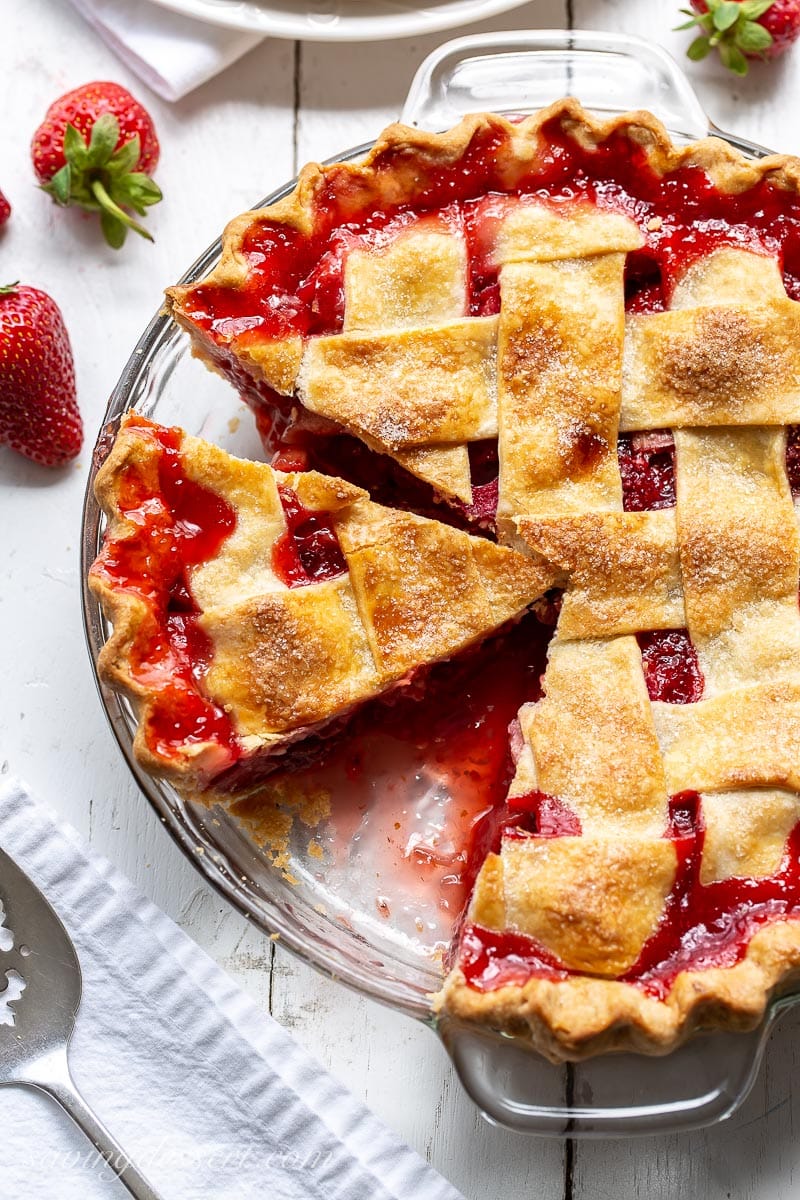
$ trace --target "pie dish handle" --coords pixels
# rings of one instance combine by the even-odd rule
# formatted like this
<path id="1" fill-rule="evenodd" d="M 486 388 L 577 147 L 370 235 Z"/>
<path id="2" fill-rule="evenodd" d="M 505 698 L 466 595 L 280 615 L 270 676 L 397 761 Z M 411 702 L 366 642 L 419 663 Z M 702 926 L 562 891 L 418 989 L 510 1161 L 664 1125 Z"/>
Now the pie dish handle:
<path id="1" fill-rule="evenodd" d="M 691 140 L 708 135 L 711 125 L 685 74 L 668 53 L 644 39 L 628 35 L 592 31 L 536 30 L 472 35 L 451 40 L 433 51 L 422 63 L 413 80 L 400 119 L 407 124 L 435 131 L 452 127 L 466 112 L 489 111 L 511 114 L 533 112 L 566 95 L 576 96 L 586 107 L 598 113 L 614 113 L 643 107 L 658 116 L 673 134 Z"/>
<path id="2" fill-rule="evenodd" d="M 779 1016 L 798 1000 L 789 995 L 772 1003 L 766 1020 L 752 1033 L 716 1031 L 698 1034 L 663 1058 L 623 1053 L 602 1055 L 577 1064 L 553 1065 L 514 1038 L 446 1016 L 439 1019 L 436 1028 L 467 1093 L 488 1120 L 521 1133 L 579 1138 L 660 1134 L 702 1128 L 729 1118 L 746 1099 L 758 1074 L 768 1037 Z"/>

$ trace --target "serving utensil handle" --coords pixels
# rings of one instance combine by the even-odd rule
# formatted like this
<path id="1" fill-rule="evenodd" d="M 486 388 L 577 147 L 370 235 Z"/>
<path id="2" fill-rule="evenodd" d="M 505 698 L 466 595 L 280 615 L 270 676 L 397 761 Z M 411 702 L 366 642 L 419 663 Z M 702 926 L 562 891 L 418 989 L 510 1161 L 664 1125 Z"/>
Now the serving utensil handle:
<path id="1" fill-rule="evenodd" d="M 122 1147 L 85 1101 L 72 1079 L 65 1053 L 47 1058 L 36 1072 L 36 1078 L 28 1078 L 24 1082 L 49 1095 L 60 1105 L 91 1142 L 100 1157 L 136 1200 L 162 1200 L 159 1195 L 130 1159 Z"/>

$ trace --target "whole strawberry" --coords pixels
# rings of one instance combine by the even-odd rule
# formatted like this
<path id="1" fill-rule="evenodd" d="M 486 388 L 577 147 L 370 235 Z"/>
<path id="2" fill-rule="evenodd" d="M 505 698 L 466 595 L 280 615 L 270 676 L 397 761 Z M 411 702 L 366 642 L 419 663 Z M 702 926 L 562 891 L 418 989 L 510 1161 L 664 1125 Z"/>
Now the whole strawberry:
<path id="1" fill-rule="evenodd" d="M 800 0 L 690 0 L 693 11 L 686 9 L 680 10 L 690 18 L 680 29 L 699 28 L 700 32 L 687 50 L 688 57 L 696 61 L 705 58 L 713 49 L 717 49 L 725 66 L 736 74 L 745 75 L 748 70 L 748 60 L 774 58 L 785 52 L 800 35 Z"/>
<path id="2" fill-rule="evenodd" d="M 143 217 L 147 208 L 162 199 L 162 192 L 149 176 L 158 163 L 159 145 L 152 119 L 140 103 L 124 88 L 112 82 L 92 82 L 63 95 L 51 105 L 33 138 L 31 148 L 34 169 L 42 186 L 60 206 L 75 205 L 99 214 L 104 235 L 111 247 L 118 248 L 123 244 L 129 227 L 152 242 L 151 234 L 133 217 L 132 211 Z"/>
<path id="3" fill-rule="evenodd" d="M 14 284 L 0 288 L 0 443 L 45 466 L 61 466 L 80 452 L 83 437 L 81 417 L 77 405 L 73 359 L 68 335 L 59 308 L 50 296 L 35 288 Z"/>
<path id="4" fill-rule="evenodd" d="M 11 206 L 4 194 L 0 191 L 0 228 L 9 220 L 11 213 Z"/>

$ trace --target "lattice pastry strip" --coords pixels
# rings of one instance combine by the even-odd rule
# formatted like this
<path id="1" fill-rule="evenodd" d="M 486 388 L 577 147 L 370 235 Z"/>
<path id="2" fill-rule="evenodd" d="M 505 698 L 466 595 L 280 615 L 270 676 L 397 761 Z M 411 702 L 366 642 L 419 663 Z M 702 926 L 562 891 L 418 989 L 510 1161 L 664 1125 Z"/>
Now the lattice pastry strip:
<path id="1" fill-rule="evenodd" d="M 344 278 L 345 302 L 343 329 L 345 334 L 380 330 L 417 329 L 444 324 L 468 314 L 467 257 L 465 240 L 453 231 L 443 229 L 439 221 L 418 220 L 411 229 L 400 233 L 386 247 L 369 250 L 354 249 L 348 254 Z"/>
<path id="2" fill-rule="evenodd" d="M 537 491 L 537 511 L 517 518 L 514 528 L 535 553 L 561 570 L 566 587 L 557 632 L 549 653 L 542 700 L 520 711 L 522 746 L 510 795 L 512 807 L 531 792 L 553 796 L 580 820 L 581 836 L 529 836 L 509 830 L 479 878 L 469 917 L 489 929 L 511 928 L 528 935 L 570 969 L 615 978 L 633 966 L 661 919 L 678 867 L 675 846 L 669 835 L 668 796 L 700 792 L 699 826 L 705 830 L 698 880 L 703 887 L 739 874 L 765 878 L 778 872 L 800 810 L 796 748 L 800 741 L 800 617 L 797 600 L 800 563 L 797 523 L 786 474 L 786 437 L 784 429 L 719 427 L 675 431 L 677 509 L 645 513 L 597 512 L 591 488 L 579 492 L 585 511 L 565 516 L 557 489 Z M 688 625 L 705 681 L 705 699 L 693 704 L 650 703 L 645 687 L 640 653 L 635 638 L 608 635 Z M 746 298 L 756 277 L 767 291 L 776 287 L 774 264 L 746 252 L 726 249 L 695 265 L 675 297 L 683 305 L 718 297 L 723 304 Z M 540 412 L 540 381 L 532 372 L 518 394 Z M 550 294 L 530 286 L 544 309 Z M 606 440 L 616 445 L 612 411 Z M 643 329 L 656 316 L 636 318 Z M 528 268 L 541 279 L 541 263 Z"/>
<path id="3" fill-rule="evenodd" d="M 678 537 L 687 622 L 704 680 L 706 698 L 768 679 L 800 681 L 800 615 L 798 611 L 798 581 L 800 577 L 800 542 L 786 471 L 786 432 L 782 429 L 760 428 L 675 430 Z"/>
<path id="4" fill-rule="evenodd" d="M 578 817 L 583 833 L 627 838 L 631 836 L 661 838 L 668 822 L 667 786 L 649 699 L 644 681 L 639 648 L 634 637 L 569 642 L 556 639 L 551 645 L 544 680 L 544 698 L 521 709 L 519 720 L 524 740 L 532 754 L 518 766 L 511 794 L 535 789 L 556 797 Z"/>
<path id="5" fill-rule="evenodd" d="M 622 494 L 616 451 L 624 328 L 623 276 L 626 256 L 617 252 L 590 258 L 540 263 L 509 263 L 501 270 L 501 308 L 498 339 L 498 378 L 500 482 L 497 528 L 506 529 L 509 519 L 521 513 L 546 516 L 597 509 L 622 511 Z"/>
<path id="6" fill-rule="evenodd" d="M 668 840 L 633 837 L 626 839 L 586 834 L 579 837 L 504 837 L 500 854 L 487 858 L 470 907 L 470 919 L 485 928 L 499 930 L 512 929 L 534 939 L 568 968 L 612 979 L 634 966 L 644 944 L 656 929 L 675 878 L 676 858 L 674 847 Z"/>
<path id="7" fill-rule="evenodd" d="M 764 878 L 777 874 L 785 855 L 787 838 L 800 820 L 800 796 L 789 790 L 766 788 L 742 788 L 735 791 L 701 793 L 701 817 L 705 833 L 699 880 L 703 886 L 733 877 Z"/>
<path id="8" fill-rule="evenodd" d="M 345 334 L 315 338 L 308 343 L 297 387 L 307 409 L 335 420 L 378 450 L 393 454 L 472 441 L 497 435 L 495 370 L 496 318 L 470 318 L 421 329 Z M 466 448 L 461 446 L 461 458 L 465 460 Z"/>
<path id="9" fill-rule="evenodd" d="M 608 637 L 648 630 L 683 628 L 686 622 L 675 509 L 639 512 L 586 512 L 576 516 L 519 518 L 514 524 L 523 542 L 545 560 L 562 570 L 562 582 L 566 584 L 557 631 L 561 640 Z"/>
<path id="10" fill-rule="evenodd" d="M 656 701 L 653 705 L 653 715 L 664 758 L 664 767 L 668 788 L 672 794 L 687 790 L 722 790 L 740 787 L 783 786 L 800 791 L 800 760 L 796 751 L 800 741 L 800 683 L 767 683 L 729 691 L 691 705 L 671 705 Z"/>
<path id="11" fill-rule="evenodd" d="M 398 232 L 386 246 L 349 250 L 344 273 L 345 309 L 343 333 L 309 339 L 294 383 L 305 408 L 335 421 L 449 495 L 469 503 L 472 497 L 467 444 L 498 435 L 498 427 L 507 424 L 507 437 L 501 441 L 501 489 L 514 509 L 514 488 L 526 485 L 522 463 L 543 427 L 530 428 L 530 419 L 513 402 L 520 343 L 528 359 L 531 332 L 542 312 L 530 290 L 548 285 L 558 299 L 565 288 L 582 299 L 572 319 L 585 323 L 592 312 L 603 340 L 611 332 L 613 406 L 618 407 L 614 377 L 621 365 L 623 315 L 620 290 L 625 250 L 642 244 L 641 232 L 630 219 L 587 206 L 562 212 L 541 205 L 516 201 L 505 206 L 505 217 L 497 222 L 494 258 L 501 277 L 500 364 L 497 360 L 498 317 L 468 317 L 466 244 L 460 228 L 445 232 L 435 220 Z M 574 358 L 563 366 L 574 378 L 581 369 L 585 375 L 560 433 L 560 445 L 549 452 L 569 456 L 578 479 L 591 459 L 595 464 L 593 475 L 600 480 L 597 449 L 600 439 L 607 459 L 615 433 L 605 429 L 607 409 L 597 394 L 589 405 L 588 357 L 581 367 Z M 621 507 L 619 488 L 607 466 L 600 487 L 610 494 L 610 507 Z M 562 320 L 570 319 L 563 304 Z"/>
<path id="12" fill-rule="evenodd" d="M 642 430 L 669 427 L 732 425 L 786 425 L 800 422 L 800 304 L 787 298 L 776 262 L 767 256 L 725 247 L 691 265 L 676 289 L 669 312 L 630 316 L 627 321 L 624 378 L 620 422 L 621 430 Z"/>
<path id="13" fill-rule="evenodd" d="M 585 259 L 612 253 L 625 253 L 641 248 L 644 239 L 636 223 L 624 214 L 600 209 L 592 203 L 572 202 L 557 204 L 540 204 L 507 199 L 504 205 L 497 205 L 498 220 L 491 257 L 498 267 L 515 262 L 546 262 Z"/>

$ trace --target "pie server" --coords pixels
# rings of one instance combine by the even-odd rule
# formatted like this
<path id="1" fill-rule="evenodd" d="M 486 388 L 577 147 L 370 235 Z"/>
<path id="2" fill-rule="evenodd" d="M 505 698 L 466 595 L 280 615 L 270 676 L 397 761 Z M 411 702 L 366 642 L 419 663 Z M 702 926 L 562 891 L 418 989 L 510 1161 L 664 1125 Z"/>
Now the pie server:
<path id="1" fill-rule="evenodd" d="M 0 848 L 0 897 L 5 915 L 0 921 L 0 1022 L 4 1016 L 2 1001 L 6 998 L 6 1023 L 0 1023 L 0 1085 L 25 1084 L 51 1096 L 68 1114 L 89 1139 L 99 1154 L 136 1200 L 160 1200 L 155 1191 L 81 1096 L 71 1077 L 68 1061 L 68 1049 L 81 999 L 82 979 L 78 958 L 69 935 L 47 899 L 8 855 Z"/>

